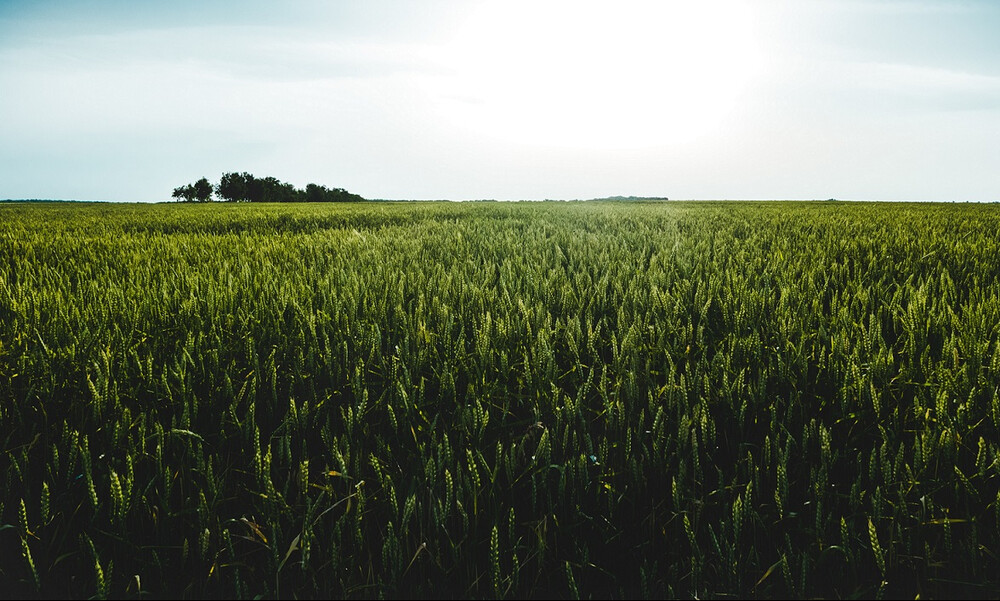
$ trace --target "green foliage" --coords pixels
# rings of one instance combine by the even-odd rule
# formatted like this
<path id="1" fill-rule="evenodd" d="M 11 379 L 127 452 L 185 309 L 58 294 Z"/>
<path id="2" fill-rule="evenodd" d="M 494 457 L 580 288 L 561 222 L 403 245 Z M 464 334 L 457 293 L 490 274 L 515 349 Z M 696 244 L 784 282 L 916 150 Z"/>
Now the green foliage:
<path id="1" fill-rule="evenodd" d="M 326 187 L 311 183 L 304 189 L 296 189 L 292 184 L 283 182 L 273 177 L 258 178 L 249 173 L 229 172 L 223 174 L 218 185 L 213 188 L 207 179 L 203 178 L 194 184 L 176 188 L 173 193 L 174 198 L 185 201 L 210 201 L 213 191 L 221 200 L 229 202 L 337 202 L 364 200 L 359 196 L 340 188 L 330 189 Z"/>
<path id="2" fill-rule="evenodd" d="M 752 203 L 383 203 L 327 205 L 0 206 L 0 588 L 5 596 L 54 597 L 726 597 L 996 597 L 1000 592 L 1000 240 L 1000 215 L 993 206 Z"/>
<path id="3" fill-rule="evenodd" d="M 206 202 L 210 201 L 213 192 L 213 188 L 210 182 L 203 177 L 194 183 L 179 187 L 173 190 L 172 197 L 179 201 L 190 202 Z"/>

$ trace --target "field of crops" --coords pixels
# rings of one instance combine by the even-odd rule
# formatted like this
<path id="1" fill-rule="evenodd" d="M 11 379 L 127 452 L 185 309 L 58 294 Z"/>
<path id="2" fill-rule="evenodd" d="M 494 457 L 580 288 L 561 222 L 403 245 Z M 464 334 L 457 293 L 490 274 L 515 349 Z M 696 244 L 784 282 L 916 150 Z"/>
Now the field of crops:
<path id="1" fill-rule="evenodd" d="M 131 597 L 608 597 L 1000 597 L 1000 211 L 996 205 L 665 203 L 366 203 L 335 205 L 0 205 L 0 596 Z"/>

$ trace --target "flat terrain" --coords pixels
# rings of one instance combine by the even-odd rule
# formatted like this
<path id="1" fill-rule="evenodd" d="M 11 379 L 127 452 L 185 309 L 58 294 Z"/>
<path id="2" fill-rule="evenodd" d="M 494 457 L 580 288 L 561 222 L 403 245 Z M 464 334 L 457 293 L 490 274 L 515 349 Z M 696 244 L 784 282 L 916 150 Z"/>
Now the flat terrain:
<path id="1" fill-rule="evenodd" d="M 360 203 L 301 205 L 0 205 L 0 596 L 451 597 L 718 597 L 1000 597 L 1000 206 L 935 204 L 594 202 L 590 203 Z"/>

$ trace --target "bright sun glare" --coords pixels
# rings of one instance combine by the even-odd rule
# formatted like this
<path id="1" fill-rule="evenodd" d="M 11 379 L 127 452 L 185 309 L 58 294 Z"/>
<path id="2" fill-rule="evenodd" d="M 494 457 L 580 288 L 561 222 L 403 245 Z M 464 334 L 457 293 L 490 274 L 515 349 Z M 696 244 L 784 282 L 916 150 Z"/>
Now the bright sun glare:
<path id="1" fill-rule="evenodd" d="M 673 145 L 695 139 L 718 126 L 758 68 L 759 60 L 746 3 L 740 0 L 583 1 L 507 0 L 482 3 L 447 49 L 446 64 L 451 74 L 437 91 L 449 118 L 486 136 L 526 143 L 577 148 L 619 148 Z"/>

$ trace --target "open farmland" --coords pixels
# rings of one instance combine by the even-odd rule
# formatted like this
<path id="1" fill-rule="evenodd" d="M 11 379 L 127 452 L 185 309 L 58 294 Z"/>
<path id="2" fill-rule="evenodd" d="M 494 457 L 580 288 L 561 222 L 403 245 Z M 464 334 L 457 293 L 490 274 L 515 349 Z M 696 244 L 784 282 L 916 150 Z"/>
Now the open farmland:
<path id="1" fill-rule="evenodd" d="M 981 596 L 1000 596 L 1000 216 L 997 206 L 816 203 L 364 203 L 337 205 L 6 205 L 0 213 L 0 596 L 204 596 L 472 597 Z"/>

